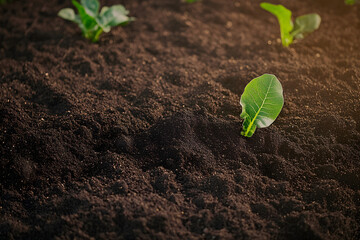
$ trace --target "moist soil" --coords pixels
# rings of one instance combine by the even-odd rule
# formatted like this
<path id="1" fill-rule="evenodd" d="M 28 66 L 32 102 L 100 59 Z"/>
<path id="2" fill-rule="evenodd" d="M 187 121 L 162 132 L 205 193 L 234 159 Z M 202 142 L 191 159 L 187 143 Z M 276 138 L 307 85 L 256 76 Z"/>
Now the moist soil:
<path id="1" fill-rule="evenodd" d="M 76 25 L 57 17 L 57 12 L 64 7 L 72 7 L 70 1 L 60 0 L 15 1 L 0 6 L 0 157 L 0 239 L 360 239 L 360 6 L 347 6 L 341 1 L 278 1 L 293 11 L 293 16 L 316 12 L 323 18 L 320 29 L 287 48 L 281 46 L 277 19 L 259 7 L 260 1 L 210 0 L 189 4 L 176 0 L 121 0 L 137 20 L 124 27 L 116 27 L 94 44 L 84 39 Z M 257 130 L 252 138 L 243 138 L 240 133 L 242 127 L 240 97 L 246 84 L 252 79 L 265 73 L 275 74 L 283 85 L 285 102 L 283 110 L 272 126 Z M 109 6 L 120 1 L 100 1 Z"/>

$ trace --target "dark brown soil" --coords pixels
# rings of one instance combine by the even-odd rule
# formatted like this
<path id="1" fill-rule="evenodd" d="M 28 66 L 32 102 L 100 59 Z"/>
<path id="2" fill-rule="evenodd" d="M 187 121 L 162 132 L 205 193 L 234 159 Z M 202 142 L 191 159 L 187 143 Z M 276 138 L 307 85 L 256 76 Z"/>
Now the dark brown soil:
<path id="1" fill-rule="evenodd" d="M 118 27 L 102 37 L 97 45 L 84 40 L 77 26 L 56 16 L 61 8 L 72 6 L 68 0 L 47 1 L 43 0 L 15 1 L 0 7 L 0 239 L 163 239 L 360 239 L 360 6 L 345 6 L 342 0 L 324 1 L 276 1 L 293 10 L 294 16 L 317 11 L 322 17 L 320 29 L 288 48 L 280 46 L 277 19 L 259 7 L 260 1 L 210 0 L 189 4 L 176 0 L 120 0 L 137 20 L 124 28 Z M 251 139 L 242 138 L 239 100 L 245 86 L 250 80 L 265 73 L 275 74 L 283 85 L 285 97 L 284 109 L 273 125 L 265 129 L 258 129 Z M 113 5 L 120 1 L 102 0 L 102 4 Z"/>

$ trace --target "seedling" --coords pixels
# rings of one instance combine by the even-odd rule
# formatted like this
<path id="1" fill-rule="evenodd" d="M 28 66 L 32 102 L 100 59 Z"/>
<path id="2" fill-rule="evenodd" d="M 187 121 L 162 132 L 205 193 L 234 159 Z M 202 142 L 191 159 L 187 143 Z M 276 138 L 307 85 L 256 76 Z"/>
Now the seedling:
<path id="1" fill-rule="evenodd" d="M 283 90 L 281 84 L 275 76 L 271 74 L 265 74 L 261 76 L 250 81 L 245 88 L 244 92 L 241 97 L 240 103 L 242 107 L 242 112 L 240 116 L 244 120 L 243 125 L 243 129 L 241 134 L 246 137 L 251 137 L 257 128 L 263 128 L 267 127 L 273 123 L 281 111 L 284 103 L 283 94 Z"/>
<path id="2" fill-rule="evenodd" d="M 320 16 L 316 13 L 308 14 L 300 16 L 295 19 L 295 25 L 291 18 L 292 12 L 288 9 L 281 5 L 276 5 L 264 2 L 259 5 L 263 8 L 268 11 L 277 17 L 280 27 L 281 38 L 283 46 L 288 47 L 292 43 L 294 39 L 302 39 L 308 34 L 319 28 L 321 20 Z"/>
<path id="3" fill-rule="evenodd" d="M 348 5 L 353 5 L 360 2 L 358 1 L 360 0 L 345 0 L 345 4 Z"/>
<path id="4" fill-rule="evenodd" d="M 104 32 L 109 32 L 112 27 L 120 25 L 122 26 L 130 22 L 135 20 L 135 18 L 128 17 L 129 11 L 125 9 L 123 5 L 114 5 L 110 7 L 104 6 L 100 11 L 100 5 L 98 0 L 81 0 L 81 4 L 75 0 L 72 0 L 73 5 L 77 8 L 79 14 L 75 14 L 74 10 L 70 8 L 65 8 L 59 11 L 58 16 L 71 21 L 77 23 L 83 34 L 85 38 L 89 39 L 93 42 L 98 42 L 100 35 Z"/>

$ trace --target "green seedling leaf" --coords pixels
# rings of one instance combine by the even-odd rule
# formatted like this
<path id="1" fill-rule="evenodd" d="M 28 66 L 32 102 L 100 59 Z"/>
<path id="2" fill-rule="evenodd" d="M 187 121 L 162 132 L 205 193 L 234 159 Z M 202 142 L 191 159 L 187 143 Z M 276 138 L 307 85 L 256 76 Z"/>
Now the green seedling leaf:
<path id="1" fill-rule="evenodd" d="M 91 33 L 96 30 L 96 26 L 97 24 L 95 19 L 86 13 L 86 11 L 84 7 L 79 3 L 75 0 L 72 0 L 73 5 L 77 8 L 79 15 L 78 15 L 81 21 L 81 25 L 80 23 L 79 26 L 82 30 L 85 37 L 90 38 L 92 38 L 89 36 L 93 34 Z"/>
<path id="2" fill-rule="evenodd" d="M 279 114 L 282 108 L 284 103 L 283 94 L 283 90 L 281 84 L 275 76 L 271 74 L 265 74 L 261 76 L 252 80 L 245 88 L 244 92 L 241 97 L 240 103 L 242 107 L 242 112 L 240 116 L 244 120 L 243 125 L 243 129 L 241 134 L 246 137 L 251 137 L 257 128 L 263 128 L 267 127 L 273 123 Z"/>
<path id="3" fill-rule="evenodd" d="M 84 8 L 87 14 L 92 17 L 95 18 L 98 14 L 100 8 L 100 4 L 98 0 L 81 0 L 81 4 Z"/>
<path id="4" fill-rule="evenodd" d="M 81 5 L 77 0 L 72 0 L 73 5 L 75 6 L 78 11 L 78 14 L 75 14 L 74 10 L 67 8 L 59 11 L 58 15 L 63 18 L 77 23 L 83 34 L 85 38 L 89 39 L 94 42 L 97 42 L 102 32 L 109 32 L 113 26 L 124 25 L 131 21 L 133 21 L 136 19 L 126 16 L 130 13 L 121 5 L 115 5 L 111 7 L 103 7 L 99 14 L 100 5 L 98 0 L 81 0 Z"/>
<path id="5" fill-rule="evenodd" d="M 58 14 L 58 16 L 62 17 L 64 19 L 78 23 L 76 15 L 73 9 L 69 8 L 65 8 L 61 10 L 60 10 Z"/>
<path id="6" fill-rule="evenodd" d="M 264 2 L 259 5 L 263 8 L 263 9 L 268 11 L 277 17 L 280 26 L 280 30 L 282 43 L 285 47 L 289 46 L 292 42 L 293 40 L 293 36 L 289 33 L 292 31 L 293 27 L 293 23 L 291 19 L 292 14 L 290 10 L 281 5 L 276 5 Z"/>
<path id="7" fill-rule="evenodd" d="M 294 28 L 290 34 L 295 38 L 297 39 L 301 39 L 305 37 L 304 36 L 310 33 L 319 28 L 321 22 L 321 18 L 318 14 L 312 13 L 314 14 L 309 14 L 301 16 L 296 18 Z"/>
<path id="8" fill-rule="evenodd" d="M 280 26 L 281 38 L 283 46 L 288 47 L 292 43 L 294 39 L 301 39 L 308 34 L 319 28 L 321 21 L 321 19 L 319 15 L 315 13 L 305 15 L 297 17 L 294 24 L 291 19 L 292 14 L 290 10 L 281 5 L 276 5 L 264 2 L 260 4 L 261 7 L 276 16 L 278 20 Z"/>
<path id="9" fill-rule="evenodd" d="M 359 2 L 359 0 L 345 0 L 345 4 L 348 5 L 353 5 Z"/>
<path id="10" fill-rule="evenodd" d="M 111 7 L 101 11 L 102 12 L 98 18 L 97 18 L 99 25 L 103 26 L 103 28 L 107 27 L 111 27 L 119 25 L 123 25 L 129 22 L 134 20 L 134 18 L 130 18 L 127 16 L 128 12 L 122 5 L 115 5 Z"/>
<path id="11" fill-rule="evenodd" d="M 100 12 L 100 16 L 101 16 L 110 8 L 106 6 L 105 6 L 103 7 L 102 8 Z"/>

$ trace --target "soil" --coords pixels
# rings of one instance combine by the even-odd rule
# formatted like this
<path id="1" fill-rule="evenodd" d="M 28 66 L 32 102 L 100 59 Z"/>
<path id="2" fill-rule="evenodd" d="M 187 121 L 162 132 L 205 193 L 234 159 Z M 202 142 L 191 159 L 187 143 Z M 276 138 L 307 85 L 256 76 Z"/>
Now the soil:
<path id="1" fill-rule="evenodd" d="M 360 6 L 346 6 L 342 0 L 324 1 L 277 1 L 293 11 L 293 17 L 316 11 L 322 18 L 320 29 L 288 48 L 281 47 L 277 19 L 259 7 L 260 1 L 210 0 L 189 4 L 176 0 L 121 0 L 137 20 L 125 27 L 116 27 L 95 45 L 84 39 L 76 25 L 57 17 L 57 11 L 72 4 L 65 0 L 47 1 L 43 0 L 15 1 L 0 6 L 0 239 L 360 239 Z M 277 120 L 269 128 L 257 129 L 253 137 L 248 139 L 241 136 L 240 97 L 246 84 L 252 79 L 265 73 L 275 74 L 284 86 L 285 105 Z M 115 0 L 103 0 L 101 4 L 112 5 L 120 2 Z"/>

